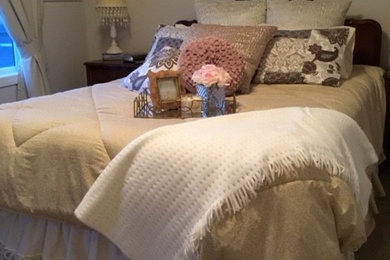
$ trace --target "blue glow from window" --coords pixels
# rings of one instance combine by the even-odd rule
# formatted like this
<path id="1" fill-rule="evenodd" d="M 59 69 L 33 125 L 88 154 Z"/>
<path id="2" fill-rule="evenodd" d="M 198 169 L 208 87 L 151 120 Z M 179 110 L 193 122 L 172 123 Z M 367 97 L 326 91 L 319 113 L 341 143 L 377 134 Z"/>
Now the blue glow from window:
<path id="1" fill-rule="evenodd" d="M 16 66 L 15 57 L 15 47 L 14 43 L 6 31 L 3 24 L 2 24 L 0 20 L 0 68 L 10 67 L 14 67 Z"/>

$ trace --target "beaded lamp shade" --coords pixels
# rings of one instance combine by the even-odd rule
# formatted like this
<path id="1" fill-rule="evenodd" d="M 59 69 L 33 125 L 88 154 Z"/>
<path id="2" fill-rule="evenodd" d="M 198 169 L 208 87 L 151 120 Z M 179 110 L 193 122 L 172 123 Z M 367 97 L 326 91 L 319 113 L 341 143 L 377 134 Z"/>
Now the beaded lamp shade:
<path id="1" fill-rule="evenodd" d="M 100 20 L 103 25 L 111 25 L 109 24 L 114 23 L 117 25 L 121 26 L 125 26 L 127 25 L 129 20 L 127 6 L 125 0 L 98 0 L 98 2 L 96 8 L 100 16 Z"/>
<path id="2" fill-rule="evenodd" d="M 116 26 L 127 26 L 129 19 L 127 5 L 125 0 L 98 0 L 96 8 L 98 13 L 100 17 L 100 21 L 102 25 L 110 26 L 110 35 L 112 40 L 110 48 L 105 52 L 111 54 L 119 54 L 123 52 L 118 46 L 116 42 L 116 37 L 117 35 L 116 30 Z"/>

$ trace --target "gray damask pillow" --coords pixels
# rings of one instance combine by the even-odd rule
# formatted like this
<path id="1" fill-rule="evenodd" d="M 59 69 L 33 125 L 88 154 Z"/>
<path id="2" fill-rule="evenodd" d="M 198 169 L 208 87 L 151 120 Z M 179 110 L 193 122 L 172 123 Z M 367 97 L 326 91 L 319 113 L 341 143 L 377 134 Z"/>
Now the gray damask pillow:
<path id="1" fill-rule="evenodd" d="M 343 26 L 326 29 L 302 30 L 294 30 L 290 31 L 282 30 L 278 31 L 267 47 L 259 67 L 253 80 L 256 83 L 279 84 L 299 84 L 303 83 L 314 84 L 320 84 L 335 87 L 339 85 L 341 78 L 348 78 L 352 69 L 352 57 L 354 42 L 355 29 L 350 27 Z"/>

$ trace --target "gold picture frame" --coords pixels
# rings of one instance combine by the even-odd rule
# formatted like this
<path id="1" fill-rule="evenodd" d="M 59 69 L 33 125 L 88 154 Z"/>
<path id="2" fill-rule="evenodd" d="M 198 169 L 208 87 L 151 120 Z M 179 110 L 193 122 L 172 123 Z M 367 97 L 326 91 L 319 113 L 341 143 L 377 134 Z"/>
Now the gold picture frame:
<path id="1" fill-rule="evenodd" d="M 181 85 L 180 73 L 179 71 L 168 70 L 164 71 L 155 72 L 149 71 L 148 75 L 150 82 L 150 95 L 153 105 L 155 112 L 158 112 L 166 110 L 179 109 L 181 105 L 181 95 L 184 94 L 184 89 L 182 83 Z"/>

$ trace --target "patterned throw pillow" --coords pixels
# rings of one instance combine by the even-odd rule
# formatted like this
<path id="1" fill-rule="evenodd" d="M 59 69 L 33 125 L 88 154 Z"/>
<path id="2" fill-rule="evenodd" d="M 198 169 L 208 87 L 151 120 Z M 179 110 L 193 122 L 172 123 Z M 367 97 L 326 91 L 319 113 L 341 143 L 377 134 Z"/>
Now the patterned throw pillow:
<path id="1" fill-rule="evenodd" d="M 266 8 L 265 1 L 246 1 L 224 0 L 195 0 L 194 5 L 195 7 L 196 17 L 199 23 L 204 24 L 234 25 L 257 25 L 264 24 L 266 20 Z"/>
<path id="2" fill-rule="evenodd" d="M 178 59 L 180 54 L 180 50 L 167 46 L 164 47 L 153 55 L 141 66 L 136 70 L 129 74 L 124 80 L 122 86 L 132 91 L 141 92 L 149 88 L 149 79 L 147 75 L 149 70 L 156 72 L 164 70 L 178 70 Z"/>
<path id="3" fill-rule="evenodd" d="M 127 77 L 125 77 L 121 85 L 123 87 L 136 92 L 141 92 L 148 87 L 149 83 L 147 74 L 149 69 L 150 59 L 147 59 L 142 65 L 135 70 L 130 73 Z"/>
<path id="4" fill-rule="evenodd" d="M 180 51 L 181 50 L 167 46 L 158 51 L 150 60 L 149 68 L 151 71 L 156 72 L 166 70 L 173 70 L 177 71 L 178 69 L 178 60 L 180 55 Z"/>
<path id="5" fill-rule="evenodd" d="M 354 28 L 344 26 L 325 29 L 284 31 L 278 31 L 268 45 L 253 82 L 257 83 L 278 84 L 298 84 L 302 83 L 319 84 L 331 86 L 338 86 L 341 78 L 348 78 L 352 69 L 352 58 L 355 32 Z"/>
<path id="6" fill-rule="evenodd" d="M 142 65 L 128 75 L 122 82 L 122 86 L 132 91 L 141 92 L 149 87 L 149 82 L 147 74 L 150 68 L 151 64 L 151 59 L 160 51 L 165 47 L 170 47 L 175 49 L 179 49 L 182 44 L 188 37 L 190 33 L 190 29 L 187 27 L 182 27 L 180 28 L 172 26 L 166 25 L 168 26 L 160 26 L 157 31 L 155 35 L 155 39 L 143 65 Z"/>
<path id="7" fill-rule="evenodd" d="M 196 93 L 196 83 L 191 78 L 194 72 L 199 69 L 204 65 L 208 64 L 212 64 L 222 68 L 229 73 L 231 80 L 230 85 L 224 88 L 226 96 L 230 96 L 237 90 L 243 79 L 244 75 L 244 68 L 245 64 L 243 59 L 235 48 L 231 44 L 224 40 L 219 39 L 215 37 L 205 37 L 190 42 L 183 47 L 182 52 L 179 58 L 179 65 L 181 69 L 181 75 L 186 88 L 189 92 Z"/>
<path id="8" fill-rule="evenodd" d="M 151 51 L 151 56 L 152 56 L 159 51 L 165 47 L 167 47 L 167 46 L 175 49 L 179 49 L 183 42 L 183 39 L 174 38 L 168 37 L 162 37 L 156 40 L 155 48 Z"/>
<path id="9" fill-rule="evenodd" d="M 166 46 L 169 46 L 173 48 L 179 48 L 184 41 L 189 37 L 191 32 L 189 27 L 177 27 L 169 25 L 160 25 L 155 34 L 155 39 L 149 52 L 146 58 L 147 59 L 161 49 Z"/>
<path id="10" fill-rule="evenodd" d="M 246 94 L 250 92 L 250 82 L 257 69 L 266 46 L 269 41 L 273 36 L 278 27 L 265 25 L 263 26 L 230 26 L 218 25 L 194 24 L 191 27 L 191 36 L 183 44 L 182 48 L 191 41 L 205 37 L 212 36 L 229 42 L 238 52 L 245 62 L 245 69 L 243 82 L 238 89 L 238 93 Z"/>
<path id="11" fill-rule="evenodd" d="M 267 0 L 267 24 L 275 25 L 284 30 L 321 28 L 339 26 L 344 25 L 345 16 L 351 4 L 352 0 Z"/>

